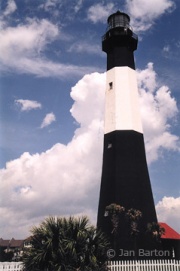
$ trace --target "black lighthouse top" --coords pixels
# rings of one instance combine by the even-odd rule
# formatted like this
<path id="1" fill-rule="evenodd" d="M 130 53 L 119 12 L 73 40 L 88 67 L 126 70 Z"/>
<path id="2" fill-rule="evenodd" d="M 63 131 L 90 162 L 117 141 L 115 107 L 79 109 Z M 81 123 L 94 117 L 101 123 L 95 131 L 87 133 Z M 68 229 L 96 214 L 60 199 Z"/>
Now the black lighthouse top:
<path id="1" fill-rule="evenodd" d="M 107 53 L 107 70 L 117 66 L 128 66 L 134 69 L 135 69 L 133 53 L 137 48 L 138 39 L 136 34 L 134 33 L 133 32 L 130 26 L 130 17 L 125 13 L 118 11 L 117 12 L 110 15 L 107 20 L 108 26 L 107 25 L 107 30 L 105 34 L 102 38 L 102 50 Z"/>
<path id="2" fill-rule="evenodd" d="M 126 14 L 119 11 L 117 11 L 117 12 L 110 15 L 107 20 L 108 24 L 108 29 L 114 28 L 117 27 L 122 27 L 129 28 L 130 17 Z"/>

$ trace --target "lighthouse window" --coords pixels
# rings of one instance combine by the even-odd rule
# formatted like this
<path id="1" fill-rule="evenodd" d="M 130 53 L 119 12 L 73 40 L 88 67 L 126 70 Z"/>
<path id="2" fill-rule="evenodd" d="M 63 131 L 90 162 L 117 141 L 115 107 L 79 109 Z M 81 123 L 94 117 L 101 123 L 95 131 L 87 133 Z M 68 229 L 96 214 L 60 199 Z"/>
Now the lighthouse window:
<path id="1" fill-rule="evenodd" d="M 108 149 L 112 148 L 112 143 L 108 143 L 107 149 L 108 147 Z"/>
<path id="2" fill-rule="evenodd" d="M 113 87 L 113 82 L 110 82 L 109 85 L 109 89 L 112 89 Z"/>

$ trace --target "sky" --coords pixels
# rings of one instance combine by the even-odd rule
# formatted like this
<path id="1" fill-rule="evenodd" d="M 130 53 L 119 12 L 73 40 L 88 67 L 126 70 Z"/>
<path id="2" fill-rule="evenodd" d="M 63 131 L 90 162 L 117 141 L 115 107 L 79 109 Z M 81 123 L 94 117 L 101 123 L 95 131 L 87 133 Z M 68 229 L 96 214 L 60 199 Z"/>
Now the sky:
<path id="1" fill-rule="evenodd" d="M 0 237 L 5 239 L 16 238 L 25 238 L 30 235 L 31 226 L 37 225 L 46 217 L 50 215 L 66 216 L 88 215 L 92 224 L 96 224 L 102 164 L 104 115 L 104 107 L 106 72 L 106 55 L 101 49 L 101 37 L 105 34 L 107 27 L 107 17 L 118 10 L 125 12 L 131 17 L 131 26 L 139 39 L 138 47 L 135 57 L 140 105 L 148 166 L 157 214 L 159 222 L 166 222 L 180 233 L 180 190 L 179 186 L 180 166 L 179 120 L 180 98 L 180 34 L 179 30 L 180 20 L 180 2 L 176 0 L 111 0 L 107 1 L 73 0 L 0 0 L 0 7 L 0 112 Z"/>

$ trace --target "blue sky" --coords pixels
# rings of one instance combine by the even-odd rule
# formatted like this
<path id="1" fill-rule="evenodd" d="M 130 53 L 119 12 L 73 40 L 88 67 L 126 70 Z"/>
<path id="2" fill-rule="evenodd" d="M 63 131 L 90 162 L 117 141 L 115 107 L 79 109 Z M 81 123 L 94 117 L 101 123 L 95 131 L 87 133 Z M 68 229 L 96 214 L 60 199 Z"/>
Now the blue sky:
<path id="1" fill-rule="evenodd" d="M 24 0 L 2 0 L 0 4 L 1 12 L 0 19 L 1 23 L 0 44 L 0 148 L 0 187 L 1 238 L 24 238 L 29 235 L 29 229 L 48 215 L 76 215 L 87 214 L 90 218 L 92 223 L 96 223 L 102 160 L 103 129 L 106 56 L 101 50 L 101 36 L 105 33 L 107 17 L 112 13 L 121 10 L 128 13 L 131 18 L 131 25 L 139 37 L 138 49 L 135 55 L 142 119 L 150 177 L 159 221 L 166 222 L 176 230 L 180 232 L 179 217 L 180 198 L 179 193 L 179 167 L 180 161 L 179 154 L 180 148 L 179 144 L 180 72 L 180 36 L 178 28 L 180 24 L 180 3 L 176 0 L 145 0 L 103 1 L 81 0 Z"/>

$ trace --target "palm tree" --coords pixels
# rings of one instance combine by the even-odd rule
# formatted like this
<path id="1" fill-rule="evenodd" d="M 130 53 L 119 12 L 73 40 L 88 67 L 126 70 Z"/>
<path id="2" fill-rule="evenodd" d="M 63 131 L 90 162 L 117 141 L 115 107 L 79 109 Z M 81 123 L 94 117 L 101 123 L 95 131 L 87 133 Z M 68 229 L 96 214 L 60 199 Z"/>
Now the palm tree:
<path id="1" fill-rule="evenodd" d="M 105 270 L 105 263 L 107 259 L 106 252 L 109 244 L 105 237 L 101 232 L 96 230 L 95 227 L 91 226 L 87 217 L 77 218 L 72 217 L 68 218 L 53 217 L 49 217 L 42 222 L 39 227 L 34 227 L 32 230 L 32 247 L 24 254 L 23 260 L 26 271 L 70 271 L 77 270 L 75 271 Z"/>
<path id="2" fill-rule="evenodd" d="M 130 223 L 130 234 L 132 237 L 136 237 L 139 233 L 138 227 L 138 223 L 140 219 L 142 216 L 142 212 L 138 210 L 132 208 L 128 210 L 126 214 L 127 217 Z"/>
<path id="3" fill-rule="evenodd" d="M 125 211 L 125 208 L 122 206 L 115 203 L 113 203 L 111 204 L 107 206 L 106 205 L 105 212 L 105 216 L 109 216 L 110 217 L 113 228 L 111 233 L 114 234 L 112 233 L 116 234 L 118 231 L 119 224 L 121 216 Z"/>
<path id="4" fill-rule="evenodd" d="M 160 242 L 161 240 L 161 236 L 165 234 L 165 229 L 158 224 L 159 223 L 153 222 L 152 223 L 148 223 L 147 226 L 147 232 L 152 238 L 154 240 L 157 242 Z"/>
<path id="5" fill-rule="evenodd" d="M 112 225 L 112 229 L 111 234 L 112 234 L 111 238 L 111 242 L 116 253 L 118 252 L 119 235 L 120 231 L 120 223 L 123 216 L 125 212 L 125 208 L 124 207 L 120 205 L 115 203 L 111 203 L 110 205 L 106 206 L 105 211 L 105 216 L 109 217 Z"/>
<path id="6" fill-rule="evenodd" d="M 136 260 L 137 254 L 137 238 L 139 234 L 139 230 L 138 228 L 139 224 L 139 220 L 140 220 L 142 216 L 142 212 L 139 210 L 131 208 L 127 211 L 126 216 L 128 220 L 130 228 L 130 234 L 133 239 L 134 243 L 135 258 Z"/>

